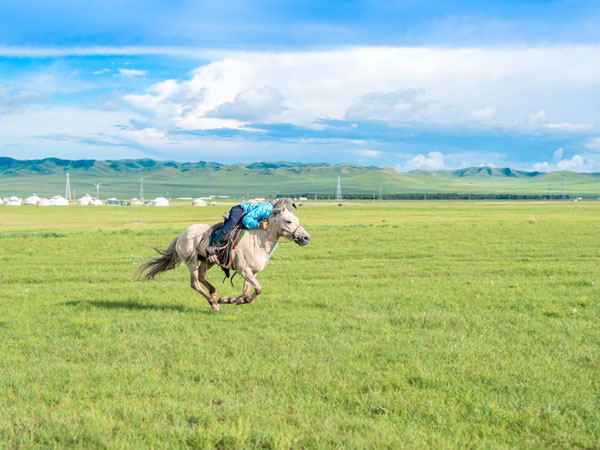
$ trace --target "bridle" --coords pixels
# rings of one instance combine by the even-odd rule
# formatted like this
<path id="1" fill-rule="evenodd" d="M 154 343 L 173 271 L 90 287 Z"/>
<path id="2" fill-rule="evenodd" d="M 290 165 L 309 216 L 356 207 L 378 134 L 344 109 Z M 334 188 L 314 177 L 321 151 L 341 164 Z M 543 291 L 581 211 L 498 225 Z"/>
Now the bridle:
<path id="1" fill-rule="evenodd" d="M 297 234 L 298 230 L 303 226 L 300 224 L 294 229 L 295 230 L 291 232 L 286 229 L 283 229 L 283 227 L 281 227 L 282 229 L 290 234 L 294 242 L 298 243 L 298 239 L 299 237 Z"/>
<path id="2" fill-rule="evenodd" d="M 296 235 L 296 232 L 301 228 L 301 224 L 300 223 L 292 233 L 291 235 L 294 241 L 294 242 L 298 242 L 298 237 L 300 237 Z"/>

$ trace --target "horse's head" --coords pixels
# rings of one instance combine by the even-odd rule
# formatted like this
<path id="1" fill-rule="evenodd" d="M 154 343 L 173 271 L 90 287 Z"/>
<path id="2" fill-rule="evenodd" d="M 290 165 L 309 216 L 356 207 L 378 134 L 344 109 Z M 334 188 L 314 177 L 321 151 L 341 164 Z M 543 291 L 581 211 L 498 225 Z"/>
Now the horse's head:
<path id="1" fill-rule="evenodd" d="M 296 208 L 291 199 L 280 199 L 275 205 L 271 217 L 271 223 L 275 225 L 279 235 L 297 243 L 298 245 L 303 246 L 307 245 L 310 240 L 310 236 L 301 225 L 298 217 L 293 214 Z"/>

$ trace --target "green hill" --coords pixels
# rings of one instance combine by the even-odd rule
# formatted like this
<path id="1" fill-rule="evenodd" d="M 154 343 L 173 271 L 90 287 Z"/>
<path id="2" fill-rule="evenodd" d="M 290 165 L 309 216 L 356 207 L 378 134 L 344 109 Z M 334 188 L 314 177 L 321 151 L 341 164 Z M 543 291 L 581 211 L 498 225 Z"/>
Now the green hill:
<path id="1" fill-rule="evenodd" d="M 158 161 L 150 159 L 97 161 L 93 160 L 66 160 L 55 158 L 35 160 L 19 160 L 4 157 L 0 159 L 0 196 L 25 196 L 34 192 L 45 197 L 65 192 L 66 173 L 70 173 L 71 187 L 76 197 L 95 192 L 94 183 L 102 183 L 101 197 L 129 198 L 138 195 L 140 178 L 144 177 L 144 188 L 146 199 L 159 195 L 174 197 L 192 197 L 213 195 L 246 196 L 270 196 L 278 194 L 320 193 L 334 195 L 337 187 L 337 176 L 341 176 L 343 193 L 361 193 L 377 195 L 380 183 L 384 194 L 407 193 L 462 193 L 481 194 L 504 193 L 533 195 L 561 194 L 564 174 L 566 191 L 570 196 L 597 197 L 600 193 L 600 173 L 555 172 L 549 173 L 520 171 L 508 168 L 478 167 L 437 171 L 415 170 L 404 174 L 390 168 L 344 164 L 276 162 L 262 162 L 228 165 L 211 162 L 192 162 Z"/>

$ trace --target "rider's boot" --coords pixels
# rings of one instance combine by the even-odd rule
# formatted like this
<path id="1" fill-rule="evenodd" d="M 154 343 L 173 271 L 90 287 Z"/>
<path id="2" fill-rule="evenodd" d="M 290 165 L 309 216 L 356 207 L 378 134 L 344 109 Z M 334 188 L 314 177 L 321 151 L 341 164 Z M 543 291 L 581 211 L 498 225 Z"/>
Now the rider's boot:
<path id="1" fill-rule="evenodd" d="M 226 244 L 228 240 L 228 236 L 223 233 L 221 233 L 215 242 L 210 246 L 206 248 L 206 252 L 209 259 L 216 260 L 217 258 L 216 254 L 218 249 L 226 245 Z"/>

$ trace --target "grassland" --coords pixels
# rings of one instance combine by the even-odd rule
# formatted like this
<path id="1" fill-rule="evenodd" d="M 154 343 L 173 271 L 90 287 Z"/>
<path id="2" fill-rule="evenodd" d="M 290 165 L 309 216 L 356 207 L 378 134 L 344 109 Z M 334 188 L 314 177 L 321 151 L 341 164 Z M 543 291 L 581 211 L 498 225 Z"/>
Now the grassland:
<path id="1" fill-rule="evenodd" d="M 312 237 L 310 246 L 281 245 L 260 277 L 265 291 L 251 306 L 224 305 L 221 313 L 211 313 L 207 303 L 190 289 L 185 267 L 166 273 L 155 283 L 130 281 L 135 267 L 152 254 L 147 244 L 163 246 L 191 222 L 214 222 L 226 208 L 0 208 L 0 447 L 155 448 L 600 448 L 600 240 L 600 205 L 592 202 L 538 203 L 408 202 L 344 207 L 308 205 L 297 212 Z M 223 294 L 237 294 L 241 286 L 220 285 L 221 275 L 216 270 L 208 274 Z"/>

